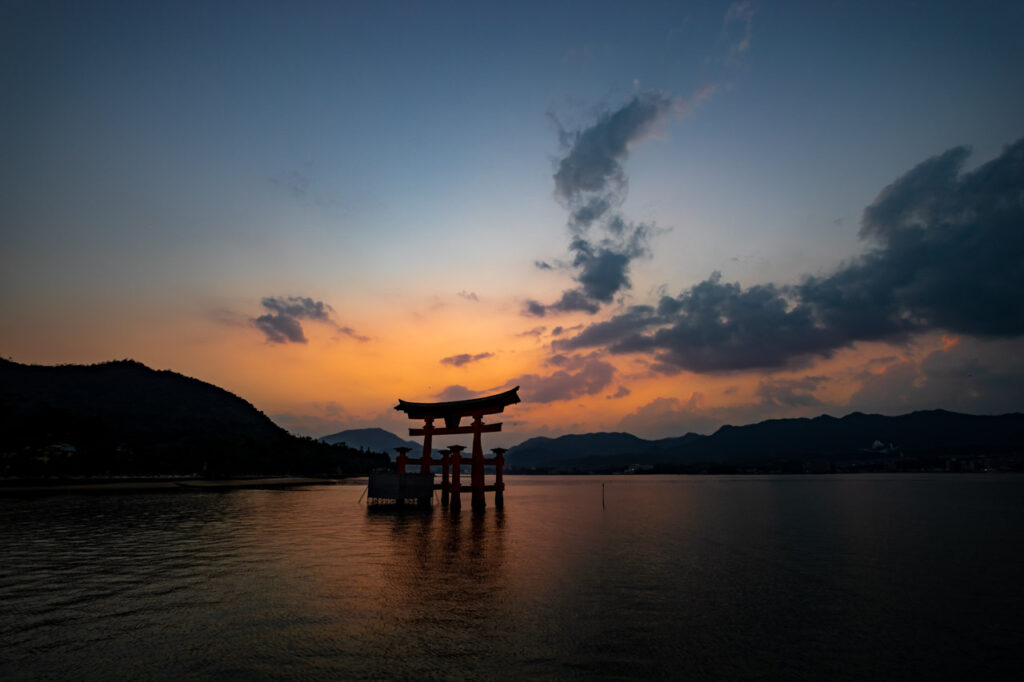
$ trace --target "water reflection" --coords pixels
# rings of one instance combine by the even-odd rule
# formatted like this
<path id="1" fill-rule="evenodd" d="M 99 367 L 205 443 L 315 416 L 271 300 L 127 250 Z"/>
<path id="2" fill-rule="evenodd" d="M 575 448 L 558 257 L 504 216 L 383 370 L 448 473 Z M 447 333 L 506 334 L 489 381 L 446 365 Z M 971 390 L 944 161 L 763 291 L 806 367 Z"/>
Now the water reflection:
<path id="1" fill-rule="evenodd" d="M 486 652 L 489 640 L 500 638 L 505 622 L 500 616 L 501 607 L 508 602 L 508 588 L 506 538 L 507 512 L 491 509 L 478 512 L 451 512 L 440 509 L 407 511 L 390 507 L 368 509 L 366 520 L 369 534 L 376 537 L 385 532 L 389 540 L 390 556 L 380 566 L 388 609 L 393 612 L 409 637 L 421 646 L 464 652 L 463 657 Z"/>
<path id="2" fill-rule="evenodd" d="M 0 601 L 0 678 L 199 677 L 407 678 L 616 676 L 847 679 L 912 676 L 1005 677 L 1015 666 L 1023 592 L 1018 586 L 1024 548 L 1016 539 L 1024 519 L 1024 477 L 765 477 L 513 478 L 504 510 L 366 508 L 359 500 L 364 484 L 284 491 L 0 499 Z M 607 505 L 601 505 L 601 482 L 607 483 Z"/>

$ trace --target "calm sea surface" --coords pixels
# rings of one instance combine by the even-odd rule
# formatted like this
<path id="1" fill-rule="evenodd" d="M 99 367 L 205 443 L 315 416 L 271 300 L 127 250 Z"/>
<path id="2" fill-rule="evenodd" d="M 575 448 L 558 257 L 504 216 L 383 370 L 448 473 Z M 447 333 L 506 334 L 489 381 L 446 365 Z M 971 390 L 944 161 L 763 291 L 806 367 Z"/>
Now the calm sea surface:
<path id="1" fill-rule="evenodd" d="M 979 474 L 749 477 L 509 477 L 505 510 L 452 515 L 437 506 L 427 512 L 369 509 L 358 501 L 366 482 L 278 491 L 65 495 L 0 500 L 0 679 L 279 678 L 330 679 L 570 678 L 777 679 L 1020 679 L 1024 647 L 1024 476 Z"/>

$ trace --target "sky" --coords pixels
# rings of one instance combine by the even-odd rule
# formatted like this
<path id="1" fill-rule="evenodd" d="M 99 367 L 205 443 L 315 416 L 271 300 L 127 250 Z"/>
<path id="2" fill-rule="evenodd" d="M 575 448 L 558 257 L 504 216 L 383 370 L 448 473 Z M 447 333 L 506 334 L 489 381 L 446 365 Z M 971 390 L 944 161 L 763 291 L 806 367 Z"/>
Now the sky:
<path id="1" fill-rule="evenodd" d="M 653 439 L 776 418 L 945 409 L 981 414 L 1024 411 L 1024 4 L 1018 2 L 423 2 L 65 3 L 0 1 L 0 355 L 25 364 L 93 363 L 128 358 L 211 382 L 242 396 L 293 433 L 314 436 L 375 425 L 403 435 L 411 423 L 392 409 L 398 400 L 458 400 L 520 386 L 521 404 L 508 408 L 490 446 L 570 433 L 622 430 Z"/>

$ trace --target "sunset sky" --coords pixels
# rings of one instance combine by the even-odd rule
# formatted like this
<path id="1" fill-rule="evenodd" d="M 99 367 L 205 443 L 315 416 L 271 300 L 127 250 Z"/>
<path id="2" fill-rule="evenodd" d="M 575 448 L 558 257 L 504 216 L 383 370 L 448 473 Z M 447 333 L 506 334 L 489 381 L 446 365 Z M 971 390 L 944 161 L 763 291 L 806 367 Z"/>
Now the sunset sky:
<path id="1" fill-rule="evenodd" d="M 403 435 L 410 423 L 392 409 L 398 398 L 427 401 L 472 397 L 520 385 L 523 402 L 502 415 L 506 430 L 487 445 L 508 445 L 536 435 L 625 430 L 650 439 L 779 417 L 943 408 L 974 413 L 1024 412 L 1024 2 L 751 2 L 651 3 L 3 2 L 0 12 L 0 355 L 25 364 L 89 363 L 128 358 L 202 379 L 239 394 L 296 434 L 319 436 L 347 428 L 379 426 Z"/>

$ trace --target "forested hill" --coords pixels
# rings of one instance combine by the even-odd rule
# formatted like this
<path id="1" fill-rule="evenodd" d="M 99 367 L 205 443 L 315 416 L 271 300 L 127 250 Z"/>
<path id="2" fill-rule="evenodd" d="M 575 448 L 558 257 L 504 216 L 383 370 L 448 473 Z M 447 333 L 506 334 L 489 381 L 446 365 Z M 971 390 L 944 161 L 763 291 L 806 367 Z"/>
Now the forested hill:
<path id="1" fill-rule="evenodd" d="M 602 433 L 565 436 L 556 439 L 534 438 L 510 449 L 506 455 L 510 468 L 515 470 L 610 471 L 633 465 L 649 465 L 660 471 L 700 471 L 704 464 L 759 466 L 790 462 L 822 464 L 870 459 L 904 461 L 917 457 L 920 466 L 934 466 L 935 462 L 922 459 L 989 456 L 1014 457 L 1012 467 L 1019 467 L 1019 456 L 1024 454 L 1024 414 L 1017 413 L 993 416 L 963 414 L 933 409 L 897 416 L 855 413 L 839 418 L 824 415 L 813 418 L 776 419 L 743 426 L 723 426 L 708 437 L 690 433 L 683 437 L 649 441 L 624 433 Z"/>
<path id="2" fill-rule="evenodd" d="M 76 475 L 187 474 L 225 475 L 298 473 L 331 475 L 360 472 L 387 462 L 379 457 L 290 435 L 244 399 L 214 385 L 170 371 L 155 371 L 131 359 L 92 365 L 35 366 L 0 360 L 0 476 Z"/>

